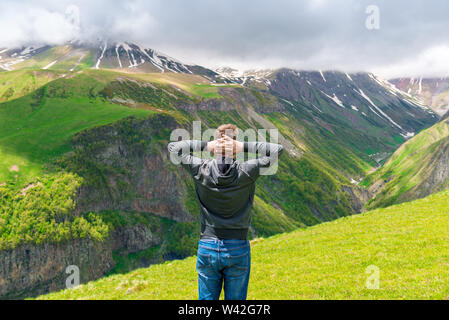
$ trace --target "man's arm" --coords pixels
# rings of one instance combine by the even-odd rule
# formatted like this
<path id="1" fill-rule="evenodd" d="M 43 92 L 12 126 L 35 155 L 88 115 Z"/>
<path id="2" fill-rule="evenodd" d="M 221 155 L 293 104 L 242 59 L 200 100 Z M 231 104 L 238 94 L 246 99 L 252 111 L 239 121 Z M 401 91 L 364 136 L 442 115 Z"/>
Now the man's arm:
<path id="1" fill-rule="evenodd" d="M 249 161 L 245 162 L 245 167 L 246 171 L 252 178 L 256 179 L 261 173 L 261 168 L 267 168 L 267 171 L 270 166 L 275 165 L 279 157 L 283 152 L 284 149 L 282 145 L 278 144 L 263 142 L 247 142 L 241 143 L 241 141 L 237 147 L 237 150 L 247 153 L 252 153 L 257 155 L 257 158 Z"/>
<path id="2" fill-rule="evenodd" d="M 199 166 L 203 163 L 203 159 L 196 157 L 192 155 L 193 152 L 202 151 L 206 149 L 210 151 L 210 145 L 206 142 L 195 140 L 182 140 L 184 141 L 172 142 L 168 144 L 168 150 L 170 154 L 170 158 L 174 164 L 178 164 L 180 163 L 194 175 L 198 172 Z"/>
<path id="3" fill-rule="evenodd" d="M 256 154 L 259 157 L 257 158 L 263 167 L 268 166 L 274 161 L 276 161 L 282 153 L 284 149 L 282 145 L 278 144 L 263 142 L 243 142 L 243 152 Z"/>

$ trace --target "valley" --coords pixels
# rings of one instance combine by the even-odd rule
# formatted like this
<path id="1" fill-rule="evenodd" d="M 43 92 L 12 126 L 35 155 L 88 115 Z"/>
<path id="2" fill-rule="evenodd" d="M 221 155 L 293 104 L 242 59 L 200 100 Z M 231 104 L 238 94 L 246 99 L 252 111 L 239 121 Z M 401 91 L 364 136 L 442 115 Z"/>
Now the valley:
<path id="1" fill-rule="evenodd" d="M 34 296 L 65 288 L 65 267 L 73 264 L 80 267 L 82 284 L 109 275 L 114 279 L 135 269 L 155 264 L 151 270 L 163 268 L 162 262 L 194 256 L 199 230 L 199 209 L 188 173 L 170 163 L 166 148 L 172 129 L 181 128 L 191 131 L 192 121 L 202 121 L 202 128 L 214 128 L 223 123 L 235 123 L 240 129 L 277 128 L 286 151 L 279 163 L 279 173 L 258 180 L 250 235 L 252 240 L 289 232 L 305 232 L 340 221 L 369 209 L 420 198 L 447 188 L 447 179 L 436 173 L 431 175 L 436 183 L 428 184 L 428 177 L 422 174 L 410 176 L 417 163 L 427 162 L 430 167 L 447 168 L 446 145 L 447 125 L 429 108 L 417 99 L 370 73 L 349 74 L 336 71 L 302 71 L 283 69 L 240 74 L 185 64 L 154 50 L 130 43 L 102 43 L 98 46 L 72 43 L 61 46 L 12 49 L 2 52 L 0 85 L 0 297 L 7 298 Z M 391 178 L 385 187 L 373 192 L 372 185 Z M 167 262 L 180 267 L 185 262 Z M 427 148 L 425 155 L 416 151 Z"/>

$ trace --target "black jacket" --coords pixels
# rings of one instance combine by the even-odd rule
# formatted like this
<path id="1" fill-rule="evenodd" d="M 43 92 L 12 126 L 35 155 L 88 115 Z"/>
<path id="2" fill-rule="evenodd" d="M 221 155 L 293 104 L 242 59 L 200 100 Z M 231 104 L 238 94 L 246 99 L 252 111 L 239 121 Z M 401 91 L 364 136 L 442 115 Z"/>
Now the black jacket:
<path id="1" fill-rule="evenodd" d="M 168 147 L 172 160 L 179 161 L 191 174 L 194 180 L 196 193 L 200 204 L 201 234 L 216 237 L 220 239 L 237 239 L 246 240 L 251 220 L 250 212 L 254 201 L 255 183 L 258 177 L 262 174 L 261 170 L 267 170 L 271 164 L 277 165 L 276 160 L 283 150 L 282 145 L 260 142 L 249 142 L 244 144 L 244 152 L 255 154 L 259 157 L 241 163 L 237 160 L 232 160 L 224 174 L 219 168 L 220 159 L 203 159 L 193 156 L 192 152 L 205 150 L 206 142 L 188 140 L 170 143 Z"/>

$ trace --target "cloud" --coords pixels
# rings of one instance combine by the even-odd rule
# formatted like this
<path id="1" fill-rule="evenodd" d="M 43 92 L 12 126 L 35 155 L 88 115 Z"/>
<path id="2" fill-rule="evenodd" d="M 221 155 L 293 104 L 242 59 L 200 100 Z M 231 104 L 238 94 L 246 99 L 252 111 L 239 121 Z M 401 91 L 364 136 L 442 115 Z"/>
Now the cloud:
<path id="1" fill-rule="evenodd" d="M 407 58 L 396 64 L 388 65 L 377 68 L 376 72 L 382 76 L 393 77 L 402 77 L 405 75 L 416 77 L 420 76 L 427 77 L 439 76 L 444 77 L 449 77 L 449 45 L 442 45 L 438 46 L 432 47 L 411 58 Z"/>
<path id="2" fill-rule="evenodd" d="M 434 0 L 430 3 L 417 0 L 275 0 L 229 0 L 225 1 L 193 0 L 150 1 L 136 0 L 69 0 L 23 0 L 19 1 L 2 0 L 0 4 L 0 46 L 10 46 L 33 42 L 59 43 L 76 38 L 93 41 L 100 39 L 134 41 L 162 51 L 181 60 L 197 63 L 209 67 L 228 65 L 240 68 L 265 68 L 288 67 L 303 69 L 337 69 L 349 71 L 373 71 L 385 76 L 428 74 L 442 75 L 449 73 L 449 65 L 443 62 L 449 58 L 443 46 L 449 46 L 449 18 L 449 2 L 445 0 Z M 367 18 L 366 7 L 373 4 L 379 8 L 380 30 L 368 30 L 364 24 Z"/>
<path id="3" fill-rule="evenodd" d="M 1 13 L 0 22 L 0 45 L 9 47 L 33 42 L 53 44 L 58 44 L 76 36 L 77 31 L 76 27 L 69 22 L 65 17 L 63 13 L 54 12 L 40 8 L 35 8 L 31 9 L 26 7 L 18 6 L 0 8 Z"/>

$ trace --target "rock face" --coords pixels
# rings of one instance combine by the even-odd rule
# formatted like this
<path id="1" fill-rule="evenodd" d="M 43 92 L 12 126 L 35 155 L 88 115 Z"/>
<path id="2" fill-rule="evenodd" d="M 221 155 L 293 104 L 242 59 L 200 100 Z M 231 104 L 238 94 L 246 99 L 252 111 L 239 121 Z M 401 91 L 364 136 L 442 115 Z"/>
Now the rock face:
<path id="1" fill-rule="evenodd" d="M 92 280 L 104 275 L 114 264 L 112 258 L 111 244 L 107 242 L 97 242 L 86 239 L 82 239 L 63 244 L 45 244 L 38 246 L 22 246 L 13 250 L 3 251 L 0 252 L 0 298 L 6 299 L 11 298 L 27 297 L 61 289 L 66 288 L 66 279 L 71 275 L 66 272 L 67 267 L 74 265 L 78 267 L 80 271 L 80 281 L 85 282 Z"/>
<path id="2" fill-rule="evenodd" d="M 0 299 L 12 299 L 39 295 L 66 288 L 66 281 L 73 271 L 65 272 L 69 266 L 77 266 L 79 269 L 80 283 L 84 283 L 103 277 L 115 264 L 112 255 L 112 251 L 123 250 L 124 254 L 139 252 L 161 243 L 161 235 L 152 233 L 148 226 L 138 224 L 119 228 L 113 231 L 108 239 L 103 242 L 87 239 L 75 240 L 69 243 L 34 245 L 26 245 L 9 251 L 0 251 Z"/>
<path id="3" fill-rule="evenodd" d="M 178 126 L 172 118 L 161 116 L 156 116 L 145 120 L 125 119 L 111 125 L 96 128 L 82 132 L 74 139 L 74 151 L 61 160 L 59 165 L 83 177 L 84 182 L 77 194 L 75 214 L 108 210 L 121 210 L 130 212 L 149 213 L 180 222 L 193 221 L 192 217 L 184 207 L 183 200 L 187 192 L 182 171 L 172 170 L 165 144 L 158 142 L 157 138 L 162 130 L 172 130 Z M 0 298 L 14 298 L 37 295 L 65 288 L 65 282 L 68 276 L 65 269 L 73 264 L 79 267 L 81 283 L 101 278 L 115 265 L 111 252 L 120 250 L 122 254 L 135 253 L 161 244 L 163 236 L 158 232 L 152 232 L 148 225 L 136 224 L 115 228 L 105 242 L 92 241 L 88 239 L 76 240 L 66 243 L 22 246 L 10 251 L 0 251 Z"/>
<path id="4" fill-rule="evenodd" d="M 138 224 L 134 226 L 126 227 L 119 228 L 113 232 L 112 241 L 112 250 L 117 251 L 121 249 L 125 249 L 127 253 L 135 253 L 146 249 L 152 247 L 161 243 L 161 239 L 160 235 L 152 233 L 148 226 L 142 224 Z"/>
<path id="5" fill-rule="evenodd" d="M 109 126 L 100 127 L 85 131 L 78 135 L 75 139 L 75 151 L 62 161 L 63 166 L 83 177 L 85 181 L 78 194 L 76 211 L 80 213 L 92 211 L 97 212 L 104 210 L 120 210 L 150 213 L 180 222 L 191 221 L 192 217 L 184 207 L 183 202 L 186 192 L 183 173 L 178 170 L 171 170 L 172 165 L 164 142 L 158 143 L 157 138 L 164 129 L 169 132 L 178 126 L 172 118 L 161 116 L 155 116 L 146 120 L 126 119 Z"/>
<path id="6" fill-rule="evenodd" d="M 363 207 L 366 202 L 371 198 L 371 193 L 366 189 L 361 188 L 357 186 L 347 186 L 343 185 L 342 187 L 342 191 L 346 192 L 350 196 L 351 206 L 354 210 L 355 212 L 360 213 L 363 211 Z"/>

